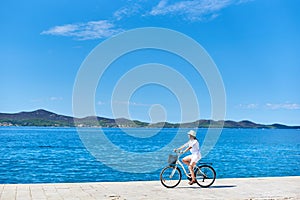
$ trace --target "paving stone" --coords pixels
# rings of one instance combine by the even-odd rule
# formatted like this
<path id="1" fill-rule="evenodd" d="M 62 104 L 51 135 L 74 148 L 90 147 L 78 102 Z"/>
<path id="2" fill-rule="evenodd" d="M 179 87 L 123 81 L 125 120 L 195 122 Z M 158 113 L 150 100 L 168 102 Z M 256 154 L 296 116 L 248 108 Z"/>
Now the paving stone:
<path id="1" fill-rule="evenodd" d="M 283 200 L 300 199 L 300 176 L 296 176 L 294 177 L 279 177 L 261 178 L 217 179 L 213 186 L 209 188 L 200 188 L 195 184 L 190 186 L 187 181 L 182 181 L 176 188 L 170 189 L 163 187 L 159 181 L 116 182 L 85 183 L 33 184 L 4 184 L 0 185 L 0 200 L 7 200 L 74 200 L 122 200 L 161 199 L 165 200 L 178 199 L 236 199 L 260 200 L 265 199 Z"/>

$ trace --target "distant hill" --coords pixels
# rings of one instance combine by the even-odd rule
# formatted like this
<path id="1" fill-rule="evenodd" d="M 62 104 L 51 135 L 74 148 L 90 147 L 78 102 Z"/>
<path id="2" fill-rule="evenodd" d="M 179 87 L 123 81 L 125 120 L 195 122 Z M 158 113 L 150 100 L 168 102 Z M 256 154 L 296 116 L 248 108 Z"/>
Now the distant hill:
<path id="1" fill-rule="evenodd" d="M 136 120 L 131 120 L 122 118 L 116 119 L 112 119 L 100 117 L 96 117 L 91 116 L 82 118 L 75 118 L 68 116 L 61 115 L 41 109 L 35 111 L 29 112 L 23 112 L 12 114 L 0 113 L 0 126 L 38 126 L 61 127 L 115 127 L 145 127 L 154 128 L 158 127 L 171 128 L 176 128 L 180 127 L 185 128 L 203 128 L 214 127 L 216 128 L 221 127 L 222 123 L 224 123 L 223 128 L 238 128 L 279 129 L 300 129 L 300 126 L 288 126 L 280 124 L 273 124 L 269 125 L 257 124 L 253 122 L 245 120 L 237 122 L 228 120 L 224 121 L 204 120 L 198 120 L 194 122 L 186 123 L 178 124 L 180 123 L 174 123 L 162 122 L 151 124 L 144 122 Z M 97 121 L 93 120 L 96 118 Z M 75 124 L 74 119 L 76 122 Z"/>

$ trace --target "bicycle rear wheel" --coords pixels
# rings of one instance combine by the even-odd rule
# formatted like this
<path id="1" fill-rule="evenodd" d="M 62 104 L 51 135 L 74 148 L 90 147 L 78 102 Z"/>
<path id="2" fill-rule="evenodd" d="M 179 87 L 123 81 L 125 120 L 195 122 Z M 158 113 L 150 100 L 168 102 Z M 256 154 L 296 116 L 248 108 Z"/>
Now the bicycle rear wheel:
<path id="1" fill-rule="evenodd" d="M 167 166 L 161 171 L 160 176 L 160 180 L 162 184 L 163 185 L 168 188 L 173 188 L 177 186 L 180 183 L 182 176 L 181 172 L 179 168 L 175 166 Z"/>
<path id="2" fill-rule="evenodd" d="M 211 166 L 207 165 L 201 165 L 203 166 L 198 166 L 195 171 L 196 181 L 199 186 L 205 188 L 210 187 L 214 182 L 216 177 L 216 173 L 214 169 Z"/>

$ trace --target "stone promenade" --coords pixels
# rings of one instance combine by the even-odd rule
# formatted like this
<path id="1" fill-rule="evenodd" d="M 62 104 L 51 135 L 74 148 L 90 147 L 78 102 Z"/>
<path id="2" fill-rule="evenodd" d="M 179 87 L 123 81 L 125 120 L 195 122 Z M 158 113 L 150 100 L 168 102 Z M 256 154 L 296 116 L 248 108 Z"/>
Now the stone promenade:
<path id="1" fill-rule="evenodd" d="M 300 176 L 296 176 L 294 177 L 251 178 L 219 179 L 209 188 L 200 188 L 195 184 L 191 186 L 187 184 L 187 181 L 182 181 L 175 189 L 168 189 L 163 187 L 159 181 L 122 182 L 106 182 L 84 183 L 70 183 L 48 184 L 0 184 L 0 199 L 3 200 L 88 200 L 97 199 L 112 200 L 151 199 L 198 199 L 254 199 L 282 199 L 286 200 L 295 199 L 300 199 Z"/>

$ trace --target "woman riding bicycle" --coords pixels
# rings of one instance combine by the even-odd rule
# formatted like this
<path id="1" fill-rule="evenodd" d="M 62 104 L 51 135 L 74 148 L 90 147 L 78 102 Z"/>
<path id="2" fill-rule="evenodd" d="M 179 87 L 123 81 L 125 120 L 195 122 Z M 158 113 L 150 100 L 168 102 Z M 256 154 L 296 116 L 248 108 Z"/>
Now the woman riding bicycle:
<path id="1" fill-rule="evenodd" d="M 184 153 L 190 150 L 191 154 L 183 158 L 182 161 L 188 166 L 191 176 L 192 180 L 188 183 L 191 185 L 196 182 L 194 171 L 194 167 L 199 160 L 201 159 L 201 155 L 199 145 L 198 139 L 197 141 L 196 136 L 196 132 L 192 130 L 188 131 L 189 141 L 175 151 L 179 151 L 186 147 L 188 147 L 182 152 Z"/>

